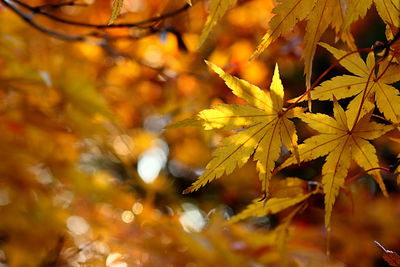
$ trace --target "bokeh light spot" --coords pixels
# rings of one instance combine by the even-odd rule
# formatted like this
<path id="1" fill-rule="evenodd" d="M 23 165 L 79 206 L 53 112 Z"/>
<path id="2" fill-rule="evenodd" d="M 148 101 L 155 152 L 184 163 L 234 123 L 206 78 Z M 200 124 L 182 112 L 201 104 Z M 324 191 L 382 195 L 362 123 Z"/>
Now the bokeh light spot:
<path id="1" fill-rule="evenodd" d="M 182 206 L 183 210 L 184 210 L 181 216 L 180 216 L 179 220 L 182 225 L 183 229 L 187 232 L 199 232 L 203 229 L 206 224 L 204 217 L 198 208 L 194 205 L 190 203 L 184 203 Z"/>
<path id="2" fill-rule="evenodd" d="M 126 223 L 130 223 L 134 221 L 134 215 L 132 211 L 126 210 L 122 212 L 121 217 L 122 221 Z"/>
<path id="3" fill-rule="evenodd" d="M 132 209 L 133 213 L 137 215 L 141 214 L 143 211 L 143 204 L 139 202 L 137 202 L 133 205 Z"/>
<path id="4" fill-rule="evenodd" d="M 0 189 L 0 206 L 4 206 L 9 204 L 10 202 L 8 191 L 4 189 Z"/>
<path id="5" fill-rule="evenodd" d="M 145 183 L 152 183 L 158 176 L 162 168 L 164 168 L 167 160 L 167 152 L 168 154 L 167 148 L 163 148 L 162 144 L 165 143 L 160 141 L 160 146 L 153 147 L 141 154 L 139 158 L 137 168 L 139 175 Z"/>
<path id="6" fill-rule="evenodd" d="M 126 262 L 121 261 L 122 257 L 123 256 L 119 253 L 111 253 L 107 256 L 106 261 L 106 266 L 109 267 L 126 267 L 128 266 Z"/>
<path id="7" fill-rule="evenodd" d="M 86 233 L 90 228 L 91 227 L 87 224 L 86 220 L 79 216 L 70 216 L 67 220 L 67 226 L 70 231 L 77 235 L 81 235 Z"/>

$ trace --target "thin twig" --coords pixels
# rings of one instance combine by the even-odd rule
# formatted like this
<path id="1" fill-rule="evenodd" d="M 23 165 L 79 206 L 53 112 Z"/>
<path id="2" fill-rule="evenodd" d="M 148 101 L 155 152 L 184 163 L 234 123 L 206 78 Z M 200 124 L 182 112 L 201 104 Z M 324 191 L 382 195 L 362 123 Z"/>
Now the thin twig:
<path id="1" fill-rule="evenodd" d="M 1 0 L 2 3 L 9 8 L 26 22 L 34 28 L 44 33 L 63 40 L 70 41 L 83 41 L 85 40 L 87 36 L 85 35 L 69 35 L 62 33 L 58 32 L 45 28 L 34 21 L 33 21 L 31 16 L 29 16 L 23 12 L 10 1 L 8 0 Z"/>
<path id="2" fill-rule="evenodd" d="M 371 171 L 375 170 L 379 170 L 384 171 L 390 174 L 394 174 L 393 173 L 390 169 L 383 167 L 374 167 L 376 168 L 372 168 L 359 173 L 347 179 L 346 178 L 345 184 L 346 184 L 353 181 L 354 180 L 365 174 L 366 174 Z"/>
<path id="3" fill-rule="evenodd" d="M 361 114 L 361 112 L 364 102 L 369 93 L 368 86 L 370 82 L 371 78 L 374 73 L 376 68 L 383 58 L 381 58 L 381 59 L 377 61 L 371 70 L 368 76 L 368 78 L 364 90 L 363 88 L 363 93 L 360 105 L 360 107 L 357 112 L 356 119 L 355 117 L 354 123 L 352 127 L 351 132 L 353 131 L 357 124 L 359 118 Z M 372 89 L 374 85 L 374 83 L 370 88 Z M 368 94 L 367 93 L 368 91 Z"/>
<path id="4" fill-rule="evenodd" d="M 138 22 L 134 23 L 130 23 L 110 24 L 112 25 L 104 24 L 95 24 L 80 22 L 73 21 L 66 19 L 64 19 L 46 12 L 37 7 L 33 7 L 19 0 L 14 0 L 12 1 L 36 14 L 39 14 L 47 17 L 55 21 L 66 24 L 81 27 L 101 29 L 120 28 L 142 28 L 144 25 L 146 28 L 151 27 L 151 25 L 145 26 L 145 25 L 164 20 L 170 17 L 173 17 L 186 10 L 191 6 L 187 3 L 182 7 L 176 10 L 157 16 Z M 0 0 L 3 2 L 11 2 L 8 0 Z"/>
<path id="5" fill-rule="evenodd" d="M 365 52 L 369 52 L 374 51 L 374 48 L 366 48 L 362 49 L 359 49 L 348 53 L 337 60 L 326 70 L 317 78 L 314 82 L 301 96 L 297 98 L 295 102 L 290 105 L 283 113 L 282 116 L 286 114 L 289 110 L 293 108 L 307 95 L 311 92 L 311 90 L 315 88 L 316 86 L 329 72 L 331 70 L 337 65 L 341 62 L 340 61 L 349 56 L 355 53 Z"/>
<path id="6" fill-rule="evenodd" d="M 82 3 L 77 3 L 73 0 L 74 1 L 62 2 L 64 3 L 46 4 L 42 5 L 33 7 L 34 8 L 36 12 L 44 10 L 55 9 L 57 9 L 66 6 L 88 6 L 88 4 Z"/>
<path id="7" fill-rule="evenodd" d="M 58 8 L 64 6 L 68 6 L 79 5 L 73 1 L 70 1 L 58 4 L 50 4 L 38 6 L 31 6 L 19 0 L 0 0 L 0 2 L 10 9 L 32 27 L 46 34 L 59 39 L 67 41 L 89 41 L 91 37 L 97 38 L 99 42 L 96 44 L 103 48 L 108 52 L 110 52 L 111 46 L 107 43 L 119 40 L 135 40 L 149 36 L 161 31 L 163 28 L 157 28 L 154 24 L 170 17 L 177 15 L 190 7 L 187 3 L 182 7 L 176 10 L 135 23 L 115 24 L 110 25 L 96 24 L 92 24 L 72 21 L 58 17 L 43 10 L 50 8 Z M 95 31 L 80 35 L 68 34 L 50 29 L 34 21 L 35 15 L 42 15 L 55 21 L 72 26 L 84 27 L 89 28 L 94 28 L 99 30 L 103 30 L 115 28 L 133 28 L 144 29 L 147 31 L 137 35 L 126 34 L 128 35 L 109 36 L 105 31 Z M 21 8 L 26 10 L 29 12 L 24 12 Z M 144 24 L 152 24 L 146 26 Z"/>
<path id="8" fill-rule="evenodd" d="M 381 116 L 375 114 L 371 114 L 371 117 L 374 117 L 381 120 L 385 121 L 387 123 L 392 123 L 392 122 Z"/>
<path id="9" fill-rule="evenodd" d="M 369 75 L 367 81 L 366 85 L 363 91 L 363 94 L 362 99 L 360 104 L 360 108 L 358 110 L 356 118 L 354 122 L 354 124 L 351 131 L 356 127 L 358 120 L 359 118 L 360 120 L 361 112 L 362 108 L 366 97 L 368 96 L 374 85 L 374 84 L 371 86 L 369 90 L 368 89 L 368 85 L 372 76 L 375 72 L 375 70 L 380 63 L 386 58 L 384 57 L 382 57 L 376 62 Z M 394 56 L 393 54 L 389 62 L 385 68 L 379 76 L 374 79 L 374 83 L 378 81 L 387 70 L 389 67 L 391 62 L 393 61 Z"/>

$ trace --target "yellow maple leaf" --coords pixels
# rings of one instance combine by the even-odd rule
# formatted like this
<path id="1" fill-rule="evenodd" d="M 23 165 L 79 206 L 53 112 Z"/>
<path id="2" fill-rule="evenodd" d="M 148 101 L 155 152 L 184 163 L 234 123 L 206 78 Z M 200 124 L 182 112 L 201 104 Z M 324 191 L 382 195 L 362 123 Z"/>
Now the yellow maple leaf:
<path id="1" fill-rule="evenodd" d="M 378 13 L 384 22 L 389 25 L 392 26 L 399 28 L 400 26 L 400 20 L 399 16 L 400 10 L 400 2 L 396 0 L 374 0 L 375 6 L 378 12 Z"/>
<path id="2" fill-rule="evenodd" d="M 269 93 L 265 92 L 256 86 L 228 74 L 211 62 L 206 62 L 225 82 L 234 94 L 246 101 L 250 105 L 235 105 L 223 104 L 217 105 L 210 109 L 200 112 L 195 119 L 190 119 L 179 125 L 187 126 L 191 124 L 195 126 L 200 122 L 205 129 L 223 129 L 228 130 L 246 128 L 222 140 L 223 145 L 213 152 L 213 158 L 207 165 L 207 169 L 184 193 L 195 191 L 209 182 L 225 174 L 229 174 L 237 167 L 243 166 L 252 154 L 257 163 L 257 167 L 264 191 L 267 193 L 272 170 L 274 169 L 275 162 L 279 157 L 282 144 L 297 155 L 297 136 L 294 123 L 288 119 L 303 112 L 303 108 L 295 108 L 285 113 L 283 107 L 283 99 L 284 95 L 283 86 L 279 77 L 279 71 L 276 65 Z"/>
<path id="3" fill-rule="evenodd" d="M 380 63 L 378 72 L 375 72 L 375 62 L 374 53 L 369 53 L 366 64 L 357 53 L 353 53 L 340 61 L 340 64 L 356 76 L 349 75 L 337 76 L 323 83 L 311 91 L 312 99 L 325 100 L 332 100 L 334 95 L 337 99 L 341 99 L 356 96 L 350 103 L 347 109 L 351 111 L 348 118 L 350 126 L 354 125 L 356 121 L 375 108 L 373 101 L 374 98 L 378 108 L 384 115 L 387 119 L 394 123 L 400 123 L 400 100 L 399 91 L 394 87 L 390 85 L 400 80 L 400 66 L 396 64 L 391 64 L 386 60 Z M 327 49 L 337 59 L 341 58 L 348 53 L 330 46 L 327 44 L 321 43 L 320 45 Z"/>
<path id="4" fill-rule="evenodd" d="M 300 160 L 302 162 L 309 161 L 327 155 L 326 160 L 322 168 L 322 179 L 323 189 L 325 196 L 325 225 L 329 229 L 332 208 L 341 186 L 343 187 L 352 158 L 362 168 L 366 170 L 379 167 L 378 159 L 376 155 L 375 147 L 367 140 L 373 140 L 393 129 L 393 126 L 389 126 L 370 121 L 370 113 L 361 118 L 354 127 L 350 127 L 348 121 L 349 111 L 345 112 L 334 97 L 334 118 L 323 114 L 318 114 L 308 113 L 300 115 L 301 120 L 307 123 L 312 128 L 320 133 L 307 139 L 298 147 Z M 384 195 L 387 195 L 386 189 L 379 171 L 375 170 L 370 172 L 379 185 Z M 280 166 L 274 171 L 276 172 L 297 162 L 292 155 Z"/>
<path id="5" fill-rule="evenodd" d="M 301 194 L 295 197 L 269 198 L 265 203 L 260 199 L 253 200 L 252 204 L 246 207 L 243 211 L 229 219 L 228 223 L 235 223 L 241 220 L 243 220 L 254 216 L 259 217 L 277 213 L 297 204 L 302 202 L 312 195 L 314 193 L 310 193 L 306 194 Z"/>
<path id="6" fill-rule="evenodd" d="M 360 18 L 366 17 L 365 16 L 368 10 L 372 4 L 373 0 L 359 0 L 357 1 L 347 1 L 346 15 L 344 19 L 343 27 L 344 29 L 348 29 L 351 24 L 352 23 Z"/>
<path id="7" fill-rule="evenodd" d="M 396 0 L 358 0 L 356 1 L 347 1 L 346 15 L 344 19 L 343 29 L 347 30 L 351 24 L 360 18 L 365 17 L 367 11 L 371 6 L 374 1 L 374 3 L 379 15 L 386 24 L 396 27 L 400 27 L 399 10 L 400 12 L 400 2 Z"/>
<path id="8" fill-rule="evenodd" d="M 251 60 L 257 57 L 275 40 L 281 35 L 286 33 L 292 29 L 298 21 L 304 20 L 314 5 L 316 0 L 290 0 L 288 1 L 283 1 L 275 7 L 272 12 L 276 15 L 269 21 L 269 29 L 263 37 L 261 42 L 258 46 L 256 50 L 253 54 L 250 59 Z"/>
<path id="9" fill-rule="evenodd" d="M 257 57 L 275 40 L 280 36 L 286 33 L 294 27 L 300 20 L 307 19 L 307 24 L 304 39 L 305 48 L 303 55 L 305 62 L 305 69 L 307 88 L 311 86 L 312 62 L 316 49 L 317 44 L 323 34 L 330 25 L 334 28 L 337 35 L 352 48 L 355 48 L 354 41 L 348 29 L 344 30 L 342 28 L 346 6 L 339 0 L 282 0 L 273 10 L 274 16 L 269 23 L 270 28 L 264 36 L 250 59 L 251 60 Z"/>
<path id="10" fill-rule="evenodd" d="M 229 7 L 234 5 L 236 2 L 236 0 L 211 0 L 210 7 L 210 13 L 207 18 L 205 25 L 200 36 L 198 47 L 201 47 L 202 45 L 205 41 L 209 34 L 211 30 L 216 24 L 219 19 L 223 16 Z"/>
<path id="11" fill-rule="evenodd" d="M 272 247 L 276 247 L 276 248 L 280 255 L 280 266 L 288 266 L 287 262 L 290 258 L 287 254 L 288 247 L 288 243 L 291 236 L 295 233 L 294 228 L 296 227 L 289 227 L 295 215 L 299 213 L 304 207 L 304 205 L 299 205 L 294 209 L 284 218 L 280 220 L 280 224 L 276 227 L 267 231 L 257 232 L 251 231 L 247 231 L 243 233 L 243 240 L 247 243 L 252 244 L 253 247 L 265 248 L 265 246 Z M 273 255 L 274 261 L 276 261 L 276 255 L 274 250 Z M 267 261 L 268 266 L 270 266 L 272 261 Z M 230 220 L 226 223 L 229 224 Z"/>
<path id="12" fill-rule="evenodd" d="M 308 16 L 307 26 L 305 30 L 304 43 L 305 47 L 304 49 L 303 56 L 305 63 L 305 67 L 304 72 L 306 76 L 306 86 L 308 89 L 311 85 L 312 65 L 312 61 L 314 57 L 317 45 L 321 37 L 328 27 L 330 25 L 336 29 L 337 36 L 339 35 L 340 29 L 343 23 L 343 15 L 344 9 L 338 0 L 318 0 Z M 346 32 L 340 36 L 342 40 L 348 43 L 350 47 L 354 47 L 353 42 L 355 41 L 350 37 L 350 34 L 346 34 Z"/>

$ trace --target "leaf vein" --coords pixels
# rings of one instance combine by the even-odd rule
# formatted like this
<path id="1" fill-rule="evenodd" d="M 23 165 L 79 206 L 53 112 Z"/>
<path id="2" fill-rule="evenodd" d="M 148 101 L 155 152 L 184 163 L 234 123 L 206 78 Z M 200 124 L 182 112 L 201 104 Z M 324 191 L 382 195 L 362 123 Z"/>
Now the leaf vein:
<path id="1" fill-rule="evenodd" d="M 269 122 L 262 127 L 252 135 L 249 137 L 233 151 L 221 161 L 218 165 L 211 169 L 209 171 L 208 175 L 204 176 L 203 179 L 205 179 L 210 176 L 213 172 L 214 171 L 219 167 L 234 154 L 241 148 L 250 140 L 256 135 L 266 128 L 271 123 L 275 120 L 275 119 L 270 122 Z"/>

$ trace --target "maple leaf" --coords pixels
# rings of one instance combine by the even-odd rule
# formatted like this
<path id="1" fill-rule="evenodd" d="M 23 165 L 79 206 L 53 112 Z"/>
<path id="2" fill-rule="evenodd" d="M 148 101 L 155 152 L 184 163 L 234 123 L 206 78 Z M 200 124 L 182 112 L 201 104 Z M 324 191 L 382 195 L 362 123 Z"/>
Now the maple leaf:
<path id="1" fill-rule="evenodd" d="M 248 241 L 246 243 L 252 244 L 252 247 L 259 248 L 272 247 L 276 247 L 276 248 L 280 255 L 281 263 L 279 266 L 292 266 L 287 264 L 287 262 L 290 257 L 288 257 L 287 252 L 288 243 L 290 238 L 294 232 L 292 231 L 294 227 L 290 227 L 291 222 L 295 216 L 306 205 L 299 205 L 289 213 L 286 217 L 281 220 L 279 225 L 275 228 L 271 229 L 267 232 L 252 232 L 248 231 L 243 234 L 243 239 Z M 267 264 L 269 267 L 272 263 L 269 260 Z M 230 224 L 229 220 L 226 224 Z M 275 259 L 276 255 L 273 256 Z"/>
<path id="2" fill-rule="evenodd" d="M 307 139 L 298 147 L 300 160 L 302 162 L 309 161 L 327 155 L 326 160 L 322 168 L 322 179 L 323 189 L 325 196 L 325 225 L 329 229 L 332 208 L 340 189 L 344 184 L 352 158 L 362 168 L 366 170 L 379 167 L 378 161 L 375 148 L 368 140 L 373 140 L 393 129 L 393 127 L 370 121 L 370 113 L 364 116 L 355 126 L 351 128 L 348 122 L 349 112 L 344 111 L 334 97 L 334 118 L 320 113 L 315 114 L 311 113 L 307 113 L 299 115 L 300 119 L 306 123 L 312 128 L 320 133 Z M 371 173 L 379 185 L 384 195 L 387 195 L 386 189 L 379 171 L 376 170 Z M 277 169 L 274 173 L 297 162 L 292 155 L 280 166 Z"/>
<path id="3" fill-rule="evenodd" d="M 237 0 L 211 0 L 210 7 L 210 13 L 207 18 L 205 25 L 200 36 L 198 47 L 201 47 L 202 45 L 205 41 L 211 30 L 216 24 L 219 19 L 223 16 L 229 7 L 235 5 L 236 1 Z"/>
<path id="4" fill-rule="evenodd" d="M 260 199 L 256 199 L 240 213 L 232 217 L 227 223 L 235 223 L 241 220 L 247 219 L 247 218 L 255 216 L 259 217 L 277 213 L 290 207 L 302 202 L 312 195 L 314 193 L 310 193 L 306 194 L 301 194 L 295 197 L 290 197 L 272 198 L 268 199 L 265 203 Z"/>
<path id="5" fill-rule="evenodd" d="M 347 1 L 346 15 L 344 19 L 343 28 L 344 30 L 348 29 L 351 24 L 352 23 L 360 18 L 365 17 L 367 11 L 371 6 L 374 1 L 374 3 L 379 15 L 386 24 L 399 28 L 400 26 L 399 14 L 400 10 L 400 2 L 396 0 L 359 0 L 357 1 Z"/>
<path id="6" fill-rule="evenodd" d="M 376 245 L 380 248 L 383 253 L 382 259 L 383 258 L 390 266 L 399 267 L 400 267 L 400 257 L 396 252 L 389 250 L 385 249 L 379 242 L 375 241 L 374 241 Z"/>
<path id="7" fill-rule="evenodd" d="M 346 29 L 355 21 L 361 18 L 365 17 L 366 14 L 368 9 L 369 9 L 372 4 L 373 0 L 361 0 L 357 1 L 347 1 L 346 15 L 344 19 L 343 28 Z"/>
<path id="8" fill-rule="evenodd" d="M 400 9 L 400 2 L 396 0 L 374 0 L 375 6 L 378 12 L 378 13 L 384 22 L 389 25 L 395 27 L 400 28 L 400 21 L 399 17 Z"/>
<path id="9" fill-rule="evenodd" d="M 311 84 L 312 62 L 315 52 L 317 44 L 320 38 L 325 31 L 332 22 L 332 12 L 337 4 L 338 5 L 337 1 L 327 0 L 318 0 L 315 5 L 309 16 L 304 38 L 305 47 L 304 49 L 303 56 L 305 59 L 305 69 L 307 88 L 309 88 Z"/>
<path id="10" fill-rule="evenodd" d="M 391 64 L 386 60 L 379 64 L 379 71 L 375 73 L 375 59 L 373 53 L 368 54 L 366 64 L 356 52 L 339 61 L 342 66 L 355 75 L 349 75 L 337 76 L 329 80 L 322 83 L 311 91 L 312 99 L 325 100 L 332 100 L 334 95 L 337 99 L 341 99 L 356 96 L 350 103 L 347 109 L 352 111 L 348 113 L 349 124 L 354 125 L 356 121 L 375 108 L 373 100 L 374 98 L 378 108 L 384 115 L 387 119 L 394 123 L 400 123 L 400 98 L 398 90 L 389 84 L 395 83 L 400 80 L 400 66 L 396 64 Z M 337 49 L 321 42 L 320 45 L 327 49 L 337 59 L 342 58 L 348 52 Z"/>
<path id="11" fill-rule="evenodd" d="M 281 35 L 286 33 L 290 30 L 300 21 L 307 18 L 307 24 L 305 32 L 304 41 L 305 47 L 303 55 L 305 62 L 305 69 L 307 88 L 311 85 L 312 62 L 316 49 L 317 43 L 330 24 L 334 28 L 337 35 L 352 48 L 354 48 L 354 40 L 348 30 L 344 31 L 342 27 L 344 20 L 345 7 L 340 0 L 282 0 L 273 10 L 274 16 L 269 23 L 270 28 L 264 36 L 250 59 L 251 60 L 257 57 L 275 40 Z"/>
<path id="12" fill-rule="evenodd" d="M 275 15 L 269 22 L 269 29 L 263 37 L 261 42 L 258 46 L 256 50 L 253 54 L 250 59 L 251 60 L 257 57 L 275 40 L 281 35 L 286 33 L 292 29 L 297 23 L 305 18 L 313 7 L 315 0 L 293 0 L 291 1 L 283 1 L 275 7 L 272 11 Z"/>
<path id="13" fill-rule="evenodd" d="M 283 219 L 282 223 L 278 226 L 276 228 L 274 231 L 276 232 L 276 237 L 275 242 L 277 246 L 277 248 L 280 253 L 281 262 L 281 266 L 288 266 L 287 248 L 289 239 L 289 227 L 291 222 L 294 217 L 303 207 L 303 205 L 300 205 L 290 213 L 287 217 Z"/>
<path id="14" fill-rule="evenodd" d="M 238 214 L 229 219 L 228 224 L 235 223 L 253 216 L 257 216 L 259 217 L 277 213 L 290 207 L 302 202 L 312 195 L 318 193 L 320 190 L 320 186 L 317 185 L 313 191 L 308 190 L 309 186 L 308 182 L 296 177 L 287 177 L 271 185 L 271 198 L 266 201 L 262 201 L 262 199 L 256 199 L 242 211 Z"/>
<path id="15" fill-rule="evenodd" d="M 223 129 L 228 130 L 246 128 L 222 140 L 223 146 L 216 149 L 213 153 L 213 158 L 207 165 L 207 169 L 184 193 L 195 191 L 209 182 L 220 177 L 225 173 L 229 174 L 237 167 L 243 166 L 254 152 L 254 158 L 257 162 L 257 167 L 265 192 L 267 192 L 272 170 L 274 169 L 275 162 L 279 157 L 282 144 L 297 155 L 297 136 L 294 123 L 288 119 L 303 112 L 303 108 L 295 108 L 285 113 L 283 107 L 283 99 L 284 95 L 283 86 L 279 77 L 279 71 L 276 65 L 269 93 L 265 92 L 256 86 L 228 74 L 211 62 L 206 62 L 225 82 L 235 95 L 246 101 L 250 105 L 235 105 L 223 104 L 217 105 L 210 109 L 200 112 L 195 119 L 190 119 L 178 125 L 198 125 L 199 121 L 206 130 Z"/>

